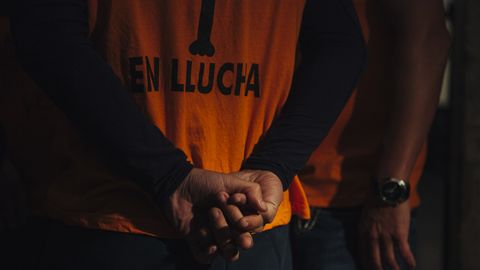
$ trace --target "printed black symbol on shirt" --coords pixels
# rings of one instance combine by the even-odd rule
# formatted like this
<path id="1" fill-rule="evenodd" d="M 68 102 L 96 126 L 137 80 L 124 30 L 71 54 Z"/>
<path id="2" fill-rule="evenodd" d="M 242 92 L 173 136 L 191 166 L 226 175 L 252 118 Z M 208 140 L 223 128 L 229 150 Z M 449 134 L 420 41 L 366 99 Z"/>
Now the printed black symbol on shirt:
<path id="1" fill-rule="evenodd" d="M 189 50 L 192 55 L 198 55 L 202 56 L 206 55 L 210 57 L 215 54 L 215 48 L 211 41 L 211 34 L 213 25 L 215 5 L 215 0 L 202 0 L 198 31 L 197 34 L 197 39 L 190 45 Z"/>

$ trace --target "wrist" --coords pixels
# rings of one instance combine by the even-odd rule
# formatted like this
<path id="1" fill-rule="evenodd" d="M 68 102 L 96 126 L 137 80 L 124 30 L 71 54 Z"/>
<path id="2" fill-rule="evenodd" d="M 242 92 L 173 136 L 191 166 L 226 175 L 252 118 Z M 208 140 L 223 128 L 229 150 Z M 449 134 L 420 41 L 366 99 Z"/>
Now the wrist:
<path id="1" fill-rule="evenodd" d="M 177 191 L 182 184 L 188 179 L 194 169 L 193 165 L 186 161 L 182 161 L 177 163 L 170 173 L 166 176 L 164 181 L 159 181 L 159 185 L 154 185 L 154 192 L 156 201 L 161 203 L 165 200 L 169 199 L 173 193 Z"/>
<path id="2" fill-rule="evenodd" d="M 245 160 L 242 166 L 241 171 L 259 171 L 266 172 L 271 174 L 281 182 L 284 191 L 288 189 L 293 179 L 294 175 L 290 175 L 284 171 L 280 165 L 265 161 L 261 160 L 251 159 Z"/>
<path id="3" fill-rule="evenodd" d="M 373 193 L 381 204 L 388 206 L 396 206 L 405 202 L 409 199 L 410 193 L 410 185 L 406 179 L 402 179 L 393 177 L 375 178 Z"/>

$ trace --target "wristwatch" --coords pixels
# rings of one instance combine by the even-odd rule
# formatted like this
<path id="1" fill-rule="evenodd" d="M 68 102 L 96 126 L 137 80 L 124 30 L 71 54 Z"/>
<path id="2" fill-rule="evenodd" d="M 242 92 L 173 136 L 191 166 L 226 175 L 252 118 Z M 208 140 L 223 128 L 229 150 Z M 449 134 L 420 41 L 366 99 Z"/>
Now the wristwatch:
<path id="1" fill-rule="evenodd" d="M 394 178 L 384 178 L 377 182 L 377 188 L 379 197 L 382 203 L 391 206 L 395 206 L 406 201 L 410 195 L 410 186 L 408 182 L 402 179 Z"/>

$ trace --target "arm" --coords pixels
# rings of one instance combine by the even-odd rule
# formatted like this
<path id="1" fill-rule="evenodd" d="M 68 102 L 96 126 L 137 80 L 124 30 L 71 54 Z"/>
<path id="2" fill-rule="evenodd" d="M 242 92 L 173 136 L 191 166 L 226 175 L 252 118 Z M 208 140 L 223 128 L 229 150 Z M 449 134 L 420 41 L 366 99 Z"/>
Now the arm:
<path id="1" fill-rule="evenodd" d="M 94 50 L 88 39 L 88 26 L 86 0 L 59 0 L 55 1 L 39 0 L 22 0 L 15 2 L 14 12 L 11 17 L 13 33 L 18 57 L 27 73 L 36 81 L 41 88 L 84 134 L 94 141 L 122 165 L 130 170 L 135 181 L 159 201 L 171 194 L 191 170 L 192 166 L 188 163 L 183 152 L 173 146 L 163 135 L 140 111 L 111 69 Z"/>
<path id="2" fill-rule="evenodd" d="M 193 169 L 183 152 L 173 146 L 163 135 L 140 111 L 111 69 L 93 49 L 87 38 L 88 30 L 86 0 L 20 0 L 15 3 L 15 9 L 12 18 L 12 28 L 18 56 L 27 72 L 43 90 L 79 129 L 120 164 L 130 169 L 133 174 L 131 179 L 150 193 L 179 233 L 191 239 L 191 227 L 193 217 L 199 218 L 207 215 L 202 207 L 213 202 L 212 197 L 221 192 L 244 194 L 248 199 L 252 208 L 259 211 L 265 211 L 259 185 L 255 183 L 244 181 L 234 176 L 197 169 Z M 219 234 L 223 227 L 212 231 Z"/>
<path id="3" fill-rule="evenodd" d="M 295 174 L 303 168 L 309 157 L 326 135 L 329 129 L 333 124 L 344 105 L 356 83 L 365 62 L 366 54 L 359 26 L 355 19 L 351 1 L 324 0 L 318 1 L 306 1 L 299 43 L 302 59 L 294 77 L 291 93 L 284 108 L 267 133 L 258 143 L 250 157 L 246 160 L 243 167 L 247 169 L 272 171 L 282 180 L 284 190 L 287 189 Z"/>
<path id="4" fill-rule="evenodd" d="M 445 25 L 444 11 L 442 1 L 438 0 L 412 1 L 382 0 L 372 0 L 368 8 L 372 15 L 369 21 L 373 39 L 378 35 L 378 41 L 372 39 L 372 65 L 380 64 L 388 74 L 381 76 L 380 87 L 391 90 L 390 110 L 391 114 L 384 137 L 382 151 L 379 161 L 377 174 L 378 178 L 393 176 L 405 179 L 409 177 L 421 148 L 426 139 L 437 108 L 443 75 L 450 45 L 450 37 Z"/>
<path id="5" fill-rule="evenodd" d="M 449 47 L 449 36 L 445 26 L 442 1 L 438 0 L 417 1 L 413 0 L 369 0 L 367 10 L 367 14 L 371 35 L 369 44 L 370 54 L 370 67 L 374 72 L 376 86 L 391 92 L 387 107 L 390 113 L 375 176 L 379 179 L 386 177 L 394 177 L 402 179 L 408 179 L 421 148 L 425 141 L 437 107 L 442 78 Z M 416 264 L 408 242 L 411 209 L 408 202 L 392 207 L 378 206 L 372 196 L 366 206 L 361 224 L 362 237 L 366 238 L 361 243 L 366 246 L 362 249 L 367 251 L 364 257 L 364 263 L 368 269 L 382 269 L 382 265 L 388 265 L 393 269 L 400 269 L 394 252 L 396 244 L 402 258 L 412 269 Z"/>
<path id="6" fill-rule="evenodd" d="M 282 192 L 287 189 L 295 174 L 302 169 L 308 158 L 326 134 L 340 112 L 351 92 L 360 74 L 366 55 L 359 27 L 353 16 L 353 8 L 349 1 L 327 0 L 310 0 L 305 6 L 301 33 L 299 43 L 303 58 L 295 75 L 291 93 L 285 106 L 280 115 L 274 122 L 264 137 L 259 141 L 250 157 L 245 161 L 240 172 L 233 174 L 243 179 L 259 184 L 268 210 L 261 214 L 260 219 L 248 218 L 248 228 L 238 226 L 238 231 L 261 231 L 264 224 L 272 221 L 283 197 Z M 228 199 L 229 206 L 225 200 L 220 200 L 223 212 L 232 220 L 245 220 L 242 213 L 235 207 L 228 208 L 232 205 L 243 206 L 248 200 L 243 194 L 235 194 Z M 251 241 L 247 237 L 236 240 L 236 244 L 245 248 Z M 217 219 L 213 219 L 213 224 L 221 224 Z"/>

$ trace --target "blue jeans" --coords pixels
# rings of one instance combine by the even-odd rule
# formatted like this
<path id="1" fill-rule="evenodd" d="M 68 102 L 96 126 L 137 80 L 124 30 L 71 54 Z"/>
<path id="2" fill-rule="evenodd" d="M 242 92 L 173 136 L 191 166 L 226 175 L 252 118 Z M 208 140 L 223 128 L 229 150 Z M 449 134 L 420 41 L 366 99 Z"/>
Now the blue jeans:
<path id="1" fill-rule="evenodd" d="M 36 263 L 30 268 L 20 268 L 24 269 L 43 269 L 54 270 L 58 269 L 81 270 L 87 269 L 144 270 L 246 270 L 292 270 L 292 265 L 288 226 L 282 226 L 254 235 L 255 246 L 249 251 L 241 250 L 240 260 L 236 262 L 228 262 L 218 256 L 211 265 L 201 265 L 195 262 L 184 240 L 168 239 L 162 239 L 140 235 L 87 229 L 69 226 L 56 222 L 48 221 L 44 226 L 44 236 L 41 240 L 42 246 L 34 253 Z"/>
<path id="2" fill-rule="evenodd" d="M 313 226 L 304 231 L 298 229 L 299 220 L 293 219 L 291 225 L 291 234 L 294 268 L 296 270 L 358 270 L 363 269 L 359 263 L 360 261 L 358 249 L 358 226 L 361 213 L 361 208 L 337 209 L 328 209 L 312 208 L 312 216 Z M 415 247 L 413 239 L 415 238 L 415 214 L 412 213 L 409 241 L 414 254 L 415 252 Z M 408 268 L 397 252 L 397 258 L 402 270 Z"/>

